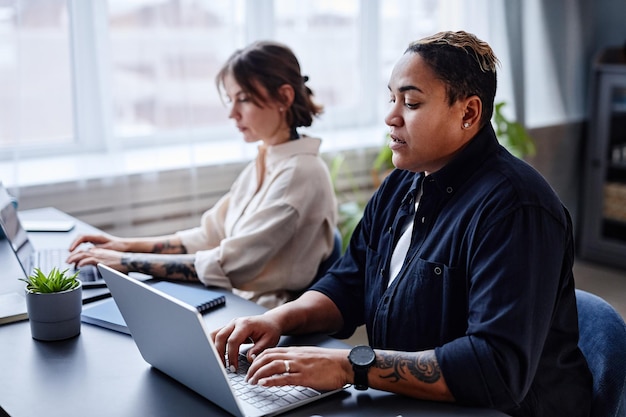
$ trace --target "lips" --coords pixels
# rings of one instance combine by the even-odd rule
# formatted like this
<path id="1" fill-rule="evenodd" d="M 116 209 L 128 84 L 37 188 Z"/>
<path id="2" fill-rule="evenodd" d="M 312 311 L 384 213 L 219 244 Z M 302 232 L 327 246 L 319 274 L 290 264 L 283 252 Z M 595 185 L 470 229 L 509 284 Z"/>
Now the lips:
<path id="1" fill-rule="evenodd" d="M 391 141 L 397 143 L 401 144 L 405 144 L 406 142 L 400 138 L 396 136 L 392 135 L 391 136 Z"/>

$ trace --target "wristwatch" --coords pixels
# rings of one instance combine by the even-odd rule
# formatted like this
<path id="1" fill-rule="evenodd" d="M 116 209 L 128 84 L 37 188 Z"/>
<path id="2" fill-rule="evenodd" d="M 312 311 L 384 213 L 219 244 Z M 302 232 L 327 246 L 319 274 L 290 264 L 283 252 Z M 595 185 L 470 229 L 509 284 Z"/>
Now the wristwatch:
<path id="1" fill-rule="evenodd" d="M 364 345 L 360 345 L 351 349 L 348 358 L 353 368 L 354 374 L 354 388 L 358 390 L 364 390 L 368 389 L 368 370 L 375 362 L 376 357 L 373 349 L 369 346 Z"/>

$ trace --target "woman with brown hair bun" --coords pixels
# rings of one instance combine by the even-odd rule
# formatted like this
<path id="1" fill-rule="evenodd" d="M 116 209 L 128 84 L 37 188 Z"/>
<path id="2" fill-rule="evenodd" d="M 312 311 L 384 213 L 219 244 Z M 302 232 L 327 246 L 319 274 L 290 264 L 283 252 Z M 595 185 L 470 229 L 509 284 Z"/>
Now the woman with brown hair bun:
<path id="1" fill-rule="evenodd" d="M 201 226 L 166 236 L 138 238 L 121 238 L 105 234 L 80 236 L 71 244 L 68 262 L 79 266 L 102 263 L 126 273 L 135 271 L 166 279 L 201 282 L 208 286 L 228 288 L 245 298 L 271 308 L 290 300 L 308 286 L 314 278 L 319 265 L 333 250 L 337 205 L 327 166 L 319 154 L 321 140 L 300 134 L 297 128 L 310 126 L 314 118 L 322 112 L 322 107 L 313 101 L 312 92 L 306 84 L 308 77 L 302 75 L 298 60 L 287 46 L 274 42 L 255 42 L 231 55 L 216 77 L 217 88 L 230 109 L 229 118 L 233 119 L 246 142 L 260 142 L 257 158 L 244 169 L 227 193 L 211 208 L 202 215 Z M 94 243 L 94 247 L 82 251 L 78 245 L 86 242 Z"/>

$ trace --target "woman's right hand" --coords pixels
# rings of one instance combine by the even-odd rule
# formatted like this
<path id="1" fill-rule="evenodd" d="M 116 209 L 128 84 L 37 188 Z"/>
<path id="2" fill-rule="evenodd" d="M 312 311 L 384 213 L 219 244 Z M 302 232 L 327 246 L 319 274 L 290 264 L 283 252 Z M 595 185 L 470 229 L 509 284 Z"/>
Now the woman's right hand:
<path id="1" fill-rule="evenodd" d="M 248 360 L 252 361 L 254 357 L 266 349 L 277 345 L 281 335 L 281 328 L 267 315 L 258 315 L 233 319 L 230 323 L 220 329 L 214 330 L 210 335 L 214 342 L 217 350 L 221 358 L 225 358 L 225 365 L 230 364 L 231 367 L 237 368 L 239 351 L 241 345 L 245 343 L 254 343 L 247 352 Z"/>
<path id="2" fill-rule="evenodd" d="M 84 250 L 79 249 L 71 253 L 66 261 L 68 264 L 72 264 L 78 267 L 82 267 L 86 265 L 96 265 L 100 263 L 104 264 L 117 270 L 125 273 L 129 272 L 128 266 L 122 264 L 123 252 L 107 249 L 100 247 L 91 247 L 91 248 Z"/>

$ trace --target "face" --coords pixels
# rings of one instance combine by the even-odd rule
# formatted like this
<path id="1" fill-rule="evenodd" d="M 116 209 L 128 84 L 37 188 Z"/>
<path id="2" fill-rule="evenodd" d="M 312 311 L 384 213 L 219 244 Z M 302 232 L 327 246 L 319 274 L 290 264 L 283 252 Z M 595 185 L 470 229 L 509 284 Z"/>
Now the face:
<path id="1" fill-rule="evenodd" d="M 409 52 L 403 55 L 394 68 L 389 81 L 390 101 L 390 110 L 384 121 L 390 128 L 391 141 L 389 145 L 393 154 L 392 161 L 397 168 L 417 172 L 433 173 L 443 167 L 471 138 L 463 127 L 466 105 L 463 99 L 449 106 L 444 82 L 435 77 L 434 72 L 425 63 L 419 54 Z"/>
<path id="2" fill-rule="evenodd" d="M 230 108 L 229 118 L 235 120 L 237 127 L 243 135 L 246 142 L 251 143 L 261 140 L 268 145 L 274 145 L 288 141 L 290 136 L 290 131 L 286 121 L 285 110 L 280 103 L 268 98 L 268 94 L 266 89 L 259 85 L 260 90 L 264 97 L 268 99 L 266 103 L 261 107 L 254 103 L 248 93 L 244 92 L 232 75 L 227 75 L 224 79 L 224 90 L 227 96 Z"/>

